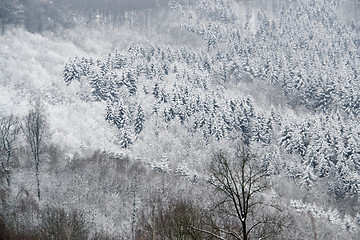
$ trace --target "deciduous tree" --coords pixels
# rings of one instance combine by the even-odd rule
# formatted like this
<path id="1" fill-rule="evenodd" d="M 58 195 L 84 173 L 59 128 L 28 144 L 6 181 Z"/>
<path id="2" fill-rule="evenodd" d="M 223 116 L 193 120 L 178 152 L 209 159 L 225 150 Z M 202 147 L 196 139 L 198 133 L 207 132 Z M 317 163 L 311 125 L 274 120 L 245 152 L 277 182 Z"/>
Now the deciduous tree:
<path id="1" fill-rule="evenodd" d="M 10 175 L 9 177 L 10 171 L 10 160 L 12 153 L 12 147 L 15 140 L 19 131 L 19 123 L 18 118 L 13 115 L 9 115 L 2 118 L 0 124 L 0 143 L 1 151 L 4 151 L 6 156 L 6 162 L 1 161 L 1 164 L 5 171 L 6 175 L 6 179 L 9 187 L 10 187 Z"/>
<path id="2" fill-rule="evenodd" d="M 211 224 L 219 234 L 217 239 L 225 239 L 223 235 L 230 239 L 244 240 L 253 239 L 267 239 L 273 237 L 281 231 L 285 224 L 284 218 L 280 216 L 281 210 L 271 201 L 267 201 L 264 193 L 269 187 L 266 174 L 264 170 L 256 166 L 256 157 L 247 149 L 240 147 L 236 150 L 234 159 L 230 158 L 223 152 L 215 154 L 211 168 L 211 178 L 210 182 L 219 194 L 219 202 L 216 203 L 216 207 L 220 210 L 220 214 L 224 214 L 224 218 L 227 222 L 222 224 L 214 223 Z"/>
<path id="3" fill-rule="evenodd" d="M 35 164 L 36 170 L 37 192 L 39 201 L 41 196 L 40 189 L 40 183 L 39 174 L 40 160 L 41 150 L 43 146 L 44 142 L 44 138 L 46 133 L 47 127 L 47 122 L 46 117 L 42 108 L 39 102 L 36 103 L 35 109 L 31 110 L 27 115 L 24 120 L 24 132 L 31 151 L 32 156 Z"/>

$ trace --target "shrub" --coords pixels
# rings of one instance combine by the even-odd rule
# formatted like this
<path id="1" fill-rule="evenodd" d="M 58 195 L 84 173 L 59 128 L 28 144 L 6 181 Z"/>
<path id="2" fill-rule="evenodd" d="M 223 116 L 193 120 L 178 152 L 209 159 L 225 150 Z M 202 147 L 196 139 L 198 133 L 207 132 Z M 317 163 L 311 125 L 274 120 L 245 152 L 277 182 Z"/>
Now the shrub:
<path id="1" fill-rule="evenodd" d="M 50 208 L 43 214 L 42 221 L 39 227 L 39 239 L 50 240 L 48 239 L 57 240 L 64 240 L 69 239 L 73 240 L 82 239 L 87 239 L 88 234 L 88 230 L 86 224 L 85 218 L 83 213 L 77 211 L 73 211 L 69 213 L 62 209 L 56 209 Z"/>

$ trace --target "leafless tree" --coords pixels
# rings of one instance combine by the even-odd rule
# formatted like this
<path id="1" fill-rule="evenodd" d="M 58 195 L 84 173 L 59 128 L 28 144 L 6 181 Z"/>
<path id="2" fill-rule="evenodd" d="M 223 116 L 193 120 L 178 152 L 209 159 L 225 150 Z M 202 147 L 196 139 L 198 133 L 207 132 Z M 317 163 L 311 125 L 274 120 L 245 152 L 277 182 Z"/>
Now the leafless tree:
<path id="1" fill-rule="evenodd" d="M 43 240 L 51 239 L 56 240 L 72 239 L 73 240 L 88 239 L 88 231 L 87 224 L 84 213 L 74 210 L 67 212 L 63 209 L 52 208 L 48 208 L 43 214 L 42 221 L 39 226 L 39 234 L 38 239 Z"/>
<path id="2" fill-rule="evenodd" d="M 219 225 L 214 222 L 210 223 L 216 231 L 218 239 L 228 239 L 247 240 L 256 237 L 256 239 L 268 239 L 273 237 L 280 232 L 285 225 L 284 217 L 281 217 L 281 210 L 275 204 L 270 201 L 265 200 L 263 194 L 269 187 L 265 171 L 255 165 L 256 157 L 247 149 L 240 147 L 236 151 L 234 159 L 227 157 L 225 153 L 220 152 L 215 155 L 211 167 L 211 183 L 220 195 L 220 201 L 216 203 L 216 208 L 224 215 L 225 223 Z"/>
<path id="3" fill-rule="evenodd" d="M 209 229 L 207 225 L 205 225 L 203 209 L 197 205 L 190 199 L 184 199 L 178 196 L 170 199 L 164 199 L 164 196 L 157 196 L 151 199 L 152 210 L 146 215 L 144 212 L 139 221 L 140 230 L 137 235 L 137 239 L 189 239 L 196 240 L 215 239 L 208 233 L 211 233 L 211 229 Z M 201 228 L 201 231 L 197 230 Z"/>
<path id="4" fill-rule="evenodd" d="M 9 187 L 10 187 L 10 160 L 12 153 L 12 147 L 15 140 L 19 131 L 19 123 L 18 118 L 13 115 L 9 115 L 2 118 L 0 124 L 0 143 L 1 151 L 5 152 L 6 158 L 6 162 L 2 161 L 1 160 L 1 165 L 2 167 L 5 171 L 6 175 L 6 179 Z"/>
<path id="5" fill-rule="evenodd" d="M 41 196 L 40 193 L 40 182 L 39 175 L 40 157 L 41 149 L 44 143 L 44 138 L 46 133 L 47 127 L 47 121 L 39 102 L 38 102 L 33 110 L 30 111 L 25 118 L 24 123 L 24 132 L 31 151 L 32 156 L 35 163 L 36 170 L 37 192 L 39 200 Z"/>

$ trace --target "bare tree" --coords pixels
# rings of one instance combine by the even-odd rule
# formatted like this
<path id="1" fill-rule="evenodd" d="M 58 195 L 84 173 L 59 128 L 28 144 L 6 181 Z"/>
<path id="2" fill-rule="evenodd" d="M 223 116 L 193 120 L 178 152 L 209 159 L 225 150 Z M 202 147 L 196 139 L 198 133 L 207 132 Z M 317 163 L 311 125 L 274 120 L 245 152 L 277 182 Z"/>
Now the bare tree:
<path id="1" fill-rule="evenodd" d="M 87 224 L 84 213 L 74 210 L 67 212 L 63 209 L 49 208 L 44 211 L 42 218 L 39 228 L 39 235 L 37 239 L 44 240 L 50 239 L 57 240 L 71 239 L 73 240 L 88 239 L 88 231 Z"/>
<path id="2" fill-rule="evenodd" d="M 18 118 L 13 115 L 9 115 L 2 118 L 0 124 L 0 144 L 1 150 L 5 152 L 6 158 L 6 162 L 1 161 L 1 165 L 5 171 L 6 175 L 6 179 L 9 187 L 10 187 L 10 160 L 12 153 L 12 147 L 15 140 L 19 131 L 19 123 Z"/>
<path id="3" fill-rule="evenodd" d="M 178 196 L 166 197 L 163 194 L 154 196 L 151 200 L 152 210 L 146 214 L 143 210 L 139 223 L 140 227 L 136 239 L 190 239 L 195 240 L 214 239 L 209 235 L 211 229 L 206 225 L 204 217 L 204 209 L 198 205 L 190 198 L 183 198 L 183 196 Z M 197 230 L 201 228 L 201 231 Z"/>
<path id="4" fill-rule="evenodd" d="M 47 121 L 39 102 L 35 105 L 35 109 L 30 111 L 25 118 L 24 123 L 24 132 L 32 154 L 33 159 L 35 163 L 36 170 L 37 192 L 40 201 L 40 181 L 39 177 L 40 155 L 42 146 L 44 143 L 44 138 L 46 133 L 47 127 Z"/>
<path id="5" fill-rule="evenodd" d="M 216 206 L 225 217 L 221 219 L 226 219 L 226 223 L 220 225 L 213 222 L 211 224 L 218 234 L 218 239 L 224 239 L 223 235 L 230 239 L 247 240 L 254 237 L 257 239 L 267 239 L 273 237 L 280 232 L 285 223 L 284 218 L 280 216 L 280 209 L 270 201 L 266 201 L 263 194 L 269 187 L 265 171 L 255 165 L 255 157 L 246 149 L 239 147 L 236 152 L 234 159 L 231 159 L 221 152 L 214 156 L 211 168 L 211 183 L 220 195 L 220 200 Z"/>

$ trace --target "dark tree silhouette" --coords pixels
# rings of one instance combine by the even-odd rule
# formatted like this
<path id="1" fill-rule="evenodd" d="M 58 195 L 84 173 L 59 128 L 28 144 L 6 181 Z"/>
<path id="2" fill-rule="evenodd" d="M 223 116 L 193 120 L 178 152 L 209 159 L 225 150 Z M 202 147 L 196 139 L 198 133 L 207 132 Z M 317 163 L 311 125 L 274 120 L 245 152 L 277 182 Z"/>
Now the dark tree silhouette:
<path id="1" fill-rule="evenodd" d="M 41 199 L 40 186 L 39 172 L 40 160 L 41 149 L 44 143 L 44 138 L 46 133 L 47 125 L 47 121 L 39 102 L 36 103 L 35 109 L 31 110 L 25 118 L 24 123 L 24 132 L 32 154 L 33 159 L 35 163 L 36 170 L 37 192 L 39 201 Z"/>
<path id="2" fill-rule="evenodd" d="M 285 218 L 281 217 L 281 211 L 276 205 L 266 201 L 262 198 L 262 194 L 269 188 L 265 171 L 255 165 L 255 156 L 246 148 L 238 147 L 235 154 L 235 158 L 231 159 L 221 152 L 218 153 L 214 156 L 211 168 L 211 183 L 220 195 L 220 200 L 216 205 L 220 211 L 232 224 L 225 224 L 222 226 L 213 223 L 212 226 L 219 232 L 226 235 L 232 239 L 242 240 L 246 240 L 254 238 L 260 239 L 264 239 L 272 237 L 279 233 L 286 223 Z"/>
<path id="3" fill-rule="evenodd" d="M 12 153 L 12 146 L 16 138 L 19 131 L 19 123 L 18 118 L 13 115 L 9 115 L 11 116 L 6 116 L 1 119 L 0 126 L 0 145 L 1 151 L 4 151 L 6 156 L 6 162 L 1 162 L 1 164 L 6 174 L 6 178 L 9 188 L 10 186 L 10 160 Z"/>

